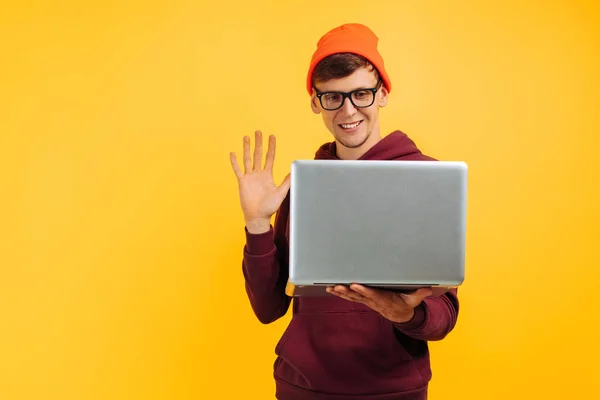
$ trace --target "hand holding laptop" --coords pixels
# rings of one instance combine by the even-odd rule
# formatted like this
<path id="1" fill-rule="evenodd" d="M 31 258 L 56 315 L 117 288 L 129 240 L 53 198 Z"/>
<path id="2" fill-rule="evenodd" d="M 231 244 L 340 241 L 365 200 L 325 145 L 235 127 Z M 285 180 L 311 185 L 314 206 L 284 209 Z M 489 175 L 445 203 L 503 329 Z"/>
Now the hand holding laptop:
<path id="1" fill-rule="evenodd" d="M 231 164 L 238 181 L 240 201 L 247 229 L 251 233 L 257 234 L 267 232 L 270 228 L 270 221 L 272 216 L 279 208 L 286 196 L 290 186 L 290 178 L 289 174 L 279 186 L 275 185 L 273 178 L 273 167 L 275 155 L 276 139 L 272 134 L 269 138 L 268 148 L 264 168 L 262 166 L 262 135 L 261 131 L 255 131 L 255 148 L 252 156 L 249 136 L 244 136 L 243 153 L 244 173 L 238 164 L 236 154 L 231 151 L 230 156 Z"/>
<path id="2" fill-rule="evenodd" d="M 424 299 L 432 294 L 431 288 L 420 288 L 411 293 L 397 293 L 389 290 L 372 288 L 357 284 L 353 284 L 349 286 L 339 285 L 327 288 L 328 292 L 346 300 L 362 303 L 369 307 L 391 321 L 398 323 L 402 323 L 410 321 L 414 314 L 414 310 Z"/>

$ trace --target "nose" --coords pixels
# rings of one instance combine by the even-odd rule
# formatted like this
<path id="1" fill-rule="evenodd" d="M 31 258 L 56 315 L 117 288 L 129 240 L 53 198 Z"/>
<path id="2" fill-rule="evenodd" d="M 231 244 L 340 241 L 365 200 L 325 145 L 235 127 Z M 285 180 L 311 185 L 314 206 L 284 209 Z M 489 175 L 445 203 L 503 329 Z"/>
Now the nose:
<path id="1" fill-rule="evenodd" d="M 350 98 L 345 98 L 342 105 L 340 109 L 340 112 L 344 114 L 344 115 L 351 116 L 357 111 L 356 107 L 351 102 Z"/>

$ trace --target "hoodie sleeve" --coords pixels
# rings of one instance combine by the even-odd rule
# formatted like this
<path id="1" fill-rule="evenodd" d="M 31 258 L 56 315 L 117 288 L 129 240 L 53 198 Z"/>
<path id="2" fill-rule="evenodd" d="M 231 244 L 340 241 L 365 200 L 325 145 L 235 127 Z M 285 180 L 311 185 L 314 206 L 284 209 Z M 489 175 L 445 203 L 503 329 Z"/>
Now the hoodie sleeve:
<path id="1" fill-rule="evenodd" d="M 411 320 L 404 323 L 394 323 L 394 325 L 399 331 L 408 336 L 418 340 L 433 341 L 439 341 L 446 337 L 455 327 L 458 315 L 459 307 L 459 303 L 457 295 L 457 289 L 453 289 L 439 296 L 431 296 L 426 298 L 415 310 L 414 316 Z"/>
<path id="2" fill-rule="evenodd" d="M 272 323 L 286 314 L 292 299 L 286 295 L 285 290 L 289 274 L 288 267 L 288 245 L 285 239 L 285 227 L 287 220 L 280 211 L 276 220 L 275 227 L 271 226 L 270 231 L 259 234 L 252 234 L 245 228 L 246 242 L 243 253 L 242 269 L 245 282 L 245 288 L 252 308 L 257 318 L 264 324 Z"/>

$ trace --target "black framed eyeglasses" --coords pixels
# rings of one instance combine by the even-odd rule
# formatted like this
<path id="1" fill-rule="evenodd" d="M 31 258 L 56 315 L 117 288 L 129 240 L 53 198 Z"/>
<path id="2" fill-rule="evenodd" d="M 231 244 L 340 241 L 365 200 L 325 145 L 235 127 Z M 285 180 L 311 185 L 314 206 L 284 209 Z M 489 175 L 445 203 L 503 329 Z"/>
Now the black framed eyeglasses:
<path id="1" fill-rule="evenodd" d="M 337 91 L 320 92 L 315 88 L 317 98 L 318 98 L 323 109 L 331 111 L 341 108 L 346 98 L 349 98 L 352 104 L 357 108 L 363 108 L 370 107 L 374 102 L 375 96 L 381 85 L 382 80 L 378 80 L 376 87 L 372 88 L 364 88 L 358 89 L 348 92 L 335 92 Z"/>

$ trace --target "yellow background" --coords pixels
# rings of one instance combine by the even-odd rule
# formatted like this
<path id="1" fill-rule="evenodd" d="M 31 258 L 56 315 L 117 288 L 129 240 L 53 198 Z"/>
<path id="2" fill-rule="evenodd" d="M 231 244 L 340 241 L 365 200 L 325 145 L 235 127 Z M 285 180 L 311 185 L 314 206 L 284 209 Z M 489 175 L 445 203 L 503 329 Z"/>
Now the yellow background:
<path id="1" fill-rule="evenodd" d="M 404 129 L 426 153 L 438 158 L 466 160 L 470 167 L 467 279 L 460 293 L 462 307 L 457 328 L 444 342 L 432 344 L 434 376 L 430 399 L 591 399 L 597 395 L 600 351 L 598 319 L 599 241 L 598 150 L 600 146 L 600 6 L 594 1 L 300 1 L 294 6 L 277 1 L 236 2 L 16 2 L 0 6 L 0 186 L 0 399 L 273 399 L 273 349 L 290 316 L 265 327 L 254 318 L 245 295 L 241 267 L 243 223 L 228 151 L 241 151 L 241 137 L 258 129 L 278 135 L 277 180 L 283 178 L 294 158 L 312 158 L 317 146 L 331 139 L 318 117 L 311 113 L 303 84 L 308 61 L 320 34 L 343 22 L 362 22 L 375 29 L 394 84 L 389 104 L 382 112 L 383 130 Z"/>

